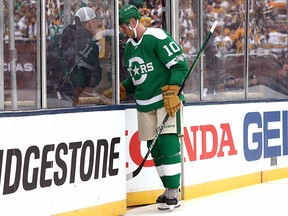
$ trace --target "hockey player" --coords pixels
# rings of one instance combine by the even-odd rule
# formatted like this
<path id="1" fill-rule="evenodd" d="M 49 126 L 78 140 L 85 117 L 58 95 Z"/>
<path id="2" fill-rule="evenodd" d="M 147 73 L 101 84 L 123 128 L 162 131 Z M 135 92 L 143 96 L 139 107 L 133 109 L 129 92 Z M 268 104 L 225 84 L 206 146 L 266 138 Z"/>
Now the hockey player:
<path id="1" fill-rule="evenodd" d="M 180 143 L 178 136 L 181 132 L 181 117 L 183 95 L 178 96 L 178 92 L 183 81 L 188 71 L 188 65 L 181 48 L 170 35 L 167 34 L 163 29 L 155 28 L 146 28 L 140 21 L 140 14 L 137 8 L 133 5 L 128 5 L 120 9 L 119 14 L 119 19 L 120 31 L 130 37 L 125 46 L 125 51 L 124 55 L 128 76 L 120 85 L 120 99 L 124 99 L 128 94 L 135 94 L 137 112 L 139 139 L 142 141 L 147 141 L 147 147 L 149 148 L 156 134 L 157 128 L 162 122 L 168 112 L 169 118 L 164 128 L 158 138 L 151 152 L 157 171 L 166 191 L 155 201 L 159 204 L 158 209 L 163 210 L 180 206 L 179 199 L 179 192 L 181 168 Z M 108 97 L 112 98 L 112 90 L 110 89 L 103 93 Z"/>
<path id="2" fill-rule="evenodd" d="M 89 7 L 81 7 L 76 13 L 74 17 L 75 21 L 75 24 L 69 26 L 63 30 L 62 43 L 61 49 L 63 58 L 64 58 L 67 69 L 65 79 L 60 83 L 61 87 L 68 84 L 72 86 L 72 101 L 74 107 L 78 104 L 80 95 L 84 91 L 85 87 L 90 87 L 94 88 L 98 85 L 101 80 L 102 74 L 102 69 L 100 65 L 98 40 L 96 39 L 97 27 L 98 22 L 95 11 Z"/>

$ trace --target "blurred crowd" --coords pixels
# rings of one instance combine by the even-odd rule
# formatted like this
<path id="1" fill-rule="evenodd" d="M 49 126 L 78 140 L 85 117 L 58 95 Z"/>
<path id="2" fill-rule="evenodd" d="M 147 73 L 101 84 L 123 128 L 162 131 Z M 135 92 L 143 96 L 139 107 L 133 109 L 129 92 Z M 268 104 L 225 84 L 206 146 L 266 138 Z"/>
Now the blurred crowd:
<path id="1" fill-rule="evenodd" d="M 243 53 L 244 49 L 245 15 L 246 17 L 244 0 L 209 0 L 204 1 L 202 17 L 198 15 L 199 6 L 197 1 L 180 1 L 180 12 L 179 16 L 180 36 L 180 42 L 187 56 L 189 57 L 195 53 L 197 49 L 195 47 L 198 43 L 198 19 L 204 17 L 204 23 L 206 23 L 206 29 L 209 30 L 216 19 L 218 21 L 218 25 L 215 30 L 215 35 L 214 42 L 217 56 L 219 57 L 229 54 L 236 54 Z M 248 48 L 250 53 L 261 53 L 266 52 L 266 54 L 270 53 L 281 54 L 286 53 L 287 49 L 287 6 L 285 2 L 276 4 L 279 1 L 263 0 L 251 0 L 249 5 Z"/>
<path id="2" fill-rule="evenodd" d="M 14 19 L 15 35 L 16 39 L 25 39 L 23 38 L 35 39 L 37 36 L 37 16 L 36 12 L 37 8 L 37 4 L 36 0 L 14 0 Z M 57 34 L 61 34 L 65 23 L 64 19 L 68 19 L 64 15 L 64 0 L 45 0 L 46 6 L 45 5 L 46 15 L 46 36 L 52 39 Z M 129 1 L 122 0 L 118 1 L 120 7 L 128 3 L 134 4 L 140 9 L 143 16 L 141 20 L 145 25 L 150 26 L 161 27 L 162 6 L 160 0 L 144 1 Z M 96 11 L 97 16 L 103 16 L 102 29 L 111 29 L 111 11 L 110 7 L 111 5 L 110 0 L 70 0 L 71 15 L 71 24 L 73 21 L 73 16 L 77 9 L 84 6 L 88 6 L 92 8 Z M 8 7 L 7 0 L 4 0 L 4 15 L 5 19 L 4 26 L 5 26 L 4 35 L 7 39 L 9 33 L 8 18 Z"/>
<path id="3" fill-rule="evenodd" d="M 24 38 L 35 39 L 37 36 L 37 4 L 36 0 L 14 0 L 14 19 L 15 35 L 16 39 L 26 39 Z M 60 34 L 64 27 L 64 21 L 67 17 L 65 19 L 64 12 L 64 0 L 45 0 L 45 4 L 46 30 L 46 36 L 52 39 L 55 34 Z M 110 4 L 108 0 L 71 0 L 69 5 L 71 9 L 70 13 L 70 18 L 71 22 L 67 24 L 71 24 L 73 21 L 73 17 L 76 10 L 83 6 L 88 6 L 93 8 L 99 16 L 103 16 L 103 25 L 107 28 L 111 27 L 110 17 L 111 13 L 109 8 L 109 4 Z M 4 25 L 4 36 L 7 37 L 9 29 L 8 22 L 8 0 L 4 0 L 4 18 L 5 16 Z"/>
<path id="4" fill-rule="evenodd" d="M 36 11 L 37 5 L 36 0 L 31 0 L 27 1 L 23 0 L 14 0 L 14 20 L 15 38 L 21 38 L 19 39 L 26 38 L 36 38 L 37 34 L 37 18 Z M 8 36 L 9 27 L 8 22 L 8 5 L 7 0 L 4 3 L 4 37 L 7 38 Z"/>
<path id="5" fill-rule="evenodd" d="M 218 25 L 215 31 L 216 36 L 214 40 L 218 55 L 242 53 L 244 48 L 245 9 L 244 0 L 203 0 L 203 17 L 199 17 L 199 8 L 198 1 L 192 0 L 179 0 L 179 42 L 188 58 L 196 53 L 198 41 L 199 24 L 198 20 L 203 18 L 208 30 L 216 19 L 219 21 Z M 249 7 L 249 25 L 248 29 L 249 41 L 249 49 L 251 53 L 263 52 L 263 48 L 269 49 L 276 53 L 287 52 L 287 4 L 276 3 L 279 1 L 265 0 L 251 0 Z M 36 11 L 37 5 L 35 0 L 14 0 L 15 37 L 20 38 L 28 38 L 32 39 L 37 37 L 37 18 Z M 142 16 L 141 21 L 148 27 L 163 27 L 162 0 L 118 0 L 119 8 L 128 3 L 136 5 L 139 9 Z M 64 0 L 45 0 L 46 4 L 46 35 L 52 39 L 55 35 L 62 32 L 64 25 Z M 110 0 L 70 0 L 71 20 L 75 11 L 82 6 L 88 6 L 93 8 L 97 14 L 103 17 L 102 29 L 111 29 L 111 18 Z M 5 36 L 8 36 L 8 19 L 5 19 Z M 7 0 L 4 3 L 4 14 L 7 18 Z"/>

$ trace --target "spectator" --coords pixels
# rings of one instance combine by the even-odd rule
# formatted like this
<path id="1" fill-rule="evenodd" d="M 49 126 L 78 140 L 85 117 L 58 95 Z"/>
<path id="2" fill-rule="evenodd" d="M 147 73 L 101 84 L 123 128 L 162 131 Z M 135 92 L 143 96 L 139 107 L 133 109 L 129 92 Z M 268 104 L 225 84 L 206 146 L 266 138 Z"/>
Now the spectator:
<path id="1" fill-rule="evenodd" d="M 275 65 L 276 74 L 272 76 L 272 78 L 268 84 L 268 87 L 278 92 L 288 96 L 288 63 L 286 63 L 282 64 L 281 62 L 277 62 Z"/>
<path id="2" fill-rule="evenodd" d="M 98 8 L 96 11 L 97 20 L 96 33 L 98 42 L 99 50 L 99 57 L 100 59 L 104 59 L 105 57 L 105 34 L 104 36 L 105 30 L 105 23 L 104 14 L 101 8 Z"/>
<path id="3" fill-rule="evenodd" d="M 264 29 L 262 35 L 260 35 L 258 44 L 260 44 L 260 48 L 261 46 L 263 52 L 267 54 L 271 54 L 269 53 L 273 52 L 277 53 L 278 51 L 278 49 L 274 48 L 278 43 L 277 37 L 271 37 L 271 34 L 269 30 L 268 29 Z"/>
<path id="4" fill-rule="evenodd" d="M 31 14 L 31 17 L 29 18 L 28 29 L 28 37 L 29 39 L 33 39 L 37 38 L 37 21 L 36 14 Z"/>
<path id="5" fill-rule="evenodd" d="M 272 39 L 271 39 L 269 34 L 270 34 L 269 30 L 267 29 L 263 29 L 263 32 L 260 36 L 259 40 L 259 44 L 271 44 L 273 43 Z"/>
<path id="6" fill-rule="evenodd" d="M 225 8 L 221 6 L 221 2 L 222 4 L 221 0 L 215 0 L 214 4 L 213 5 L 213 9 L 212 7 L 211 13 L 213 13 L 217 14 L 219 18 L 222 17 L 224 17 L 225 13 Z"/>
<path id="7" fill-rule="evenodd" d="M 22 0 L 15 0 L 14 6 L 14 10 L 17 11 L 19 11 L 21 8 Z"/>
<path id="8" fill-rule="evenodd" d="M 218 36 L 215 37 L 216 41 L 218 37 L 219 42 L 218 43 L 214 43 L 216 44 L 218 49 L 218 53 L 217 56 L 221 56 L 229 54 L 234 54 L 236 53 L 236 49 L 233 48 L 233 42 L 230 36 L 230 30 L 228 28 L 224 28 L 226 29 L 221 30 L 220 36 L 216 37 Z"/>
<path id="9" fill-rule="evenodd" d="M 192 55 L 197 53 L 197 51 L 194 44 L 194 36 L 192 32 L 188 32 L 186 37 L 184 37 L 183 51 L 185 54 L 187 58 L 192 57 Z"/>
<path id="10" fill-rule="evenodd" d="M 254 74 L 252 74 L 249 78 L 249 87 L 258 85 L 258 83 L 257 76 Z"/>
<path id="11" fill-rule="evenodd" d="M 223 19 L 221 23 L 221 25 L 225 28 L 231 29 L 232 25 L 232 15 L 230 14 L 226 14 Z"/>
<path id="12" fill-rule="evenodd" d="M 224 85 L 225 84 L 224 86 L 225 90 L 226 91 L 241 90 L 242 87 L 243 89 L 243 86 L 241 86 L 240 81 L 240 79 L 236 79 L 234 76 L 230 75 L 225 79 Z"/>
<path id="13" fill-rule="evenodd" d="M 141 7 L 140 7 L 139 11 L 141 16 L 146 16 L 150 17 L 151 15 L 151 9 L 147 8 L 147 3 L 145 2 L 143 2 L 143 6 Z"/>
<path id="14" fill-rule="evenodd" d="M 23 27 L 20 14 L 18 13 L 20 12 L 15 12 L 14 20 L 15 36 L 15 37 L 19 37 L 21 38 L 23 37 L 23 33 L 22 31 Z M 27 27 L 26 25 L 24 29 L 28 28 Z"/>
<path id="15" fill-rule="evenodd" d="M 162 9 L 160 0 L 158 0 L 155 2 L 155 6 L 151 11 L 151 17 L 154 21 L 155 20 L 161 19 L 162 15 Z"/>
<path id="16" fill-rule="evenodd" d="M 154 0 L 147 0 L 147 8 L 150 9 L 150 12 L 153 7 L 154 9 Z"/>
<path id="17" fill-rule="evenodd" d="M 192 19 L 191 21 L 189 14 L 188 16 L 188 12 L 184 12 L 183 16 L 182 25 L 183 26 L 186 28 L 188 28 L 189 25 L 192 29 L 193 24 L 192 21 Z"/>
<path id="18" fill-rule="evenodd" d="M 49 27 L 49 37 L 52 42 L 54 42 L 58 43 L 58 41 L 55 41 L 60 37 L 56 37 L 60 35 L 61 35 L 63 30 L 64 26 L 60 21 L 59 17 L 54 18 L 56 19 L 53 18 L 51 19 Z"/>
<path id="19" fill-rule="evenodd" d="M 151 25 L 153 27 L 158 28 L 162 28 L 161 20 L 154 20 L 156 21 L 152 20 Z"/>
<path id="20" fill-rule="evenodd" d="M 243 53 L 244 51 L 245 35 L 245 26 L 241 24 L 237 30 L 235 31 L 234 38 L 236 45 L 237 49 L 237 53 Z M 251 43 L 253 42 L 254 45 L 255 41 L 255 39 L 252 34 L 251 28 L 249 28 L 248 31 L 248 36 Z"/>

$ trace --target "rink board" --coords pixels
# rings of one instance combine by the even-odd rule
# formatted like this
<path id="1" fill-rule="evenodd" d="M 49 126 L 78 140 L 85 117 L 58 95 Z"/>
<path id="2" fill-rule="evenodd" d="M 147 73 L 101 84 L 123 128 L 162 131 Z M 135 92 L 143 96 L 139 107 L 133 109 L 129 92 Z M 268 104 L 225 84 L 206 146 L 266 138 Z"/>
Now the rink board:
<path id="1" fill-rule="evenodd" d="M 25 116 L 4 117 L 0 118 L 1 143 L 0 154 L 0 215 L 10 216 L 21 215 L 46 215 L 97 215 L 110 215 L 118 215 L 126 212 L 126 179 L 125 160 L 126 156 L 125 145 L 125 110 L 115 111 L 79 112 L 72 113 L 44 114 Z M 103 122 L 112 122 L 104 125 Z"/>
<path id="2" fill-rule="evenodd" d="M 77 109 L 54 113 L 44 112 L 30 112 L 3 114 L 0 119 L 1 140 L 0 157 L 0 214 L 5 216 L 24 215 L 38 216 L 57 215 L 118 215 L 125 214 L 127 206 L 155 203 L 156 198 L 164 190 L 150 156 L 138 176 L 126 182 L 126 173 L 130 173 L 136 169 L 147 152 L 146 143 L 138 141 L 137 120 L 137 113 L 134 107 L 128 106 L 104 111 L 96 111 L 92 108 L 82 111 Z M 256 103 L 225 104 L 202 104 L 185 106 L 182 145 L 183 166 L 182 179 L 182 199 L 190 199 L 232 189 L 288 177 L 288 162 L 287 158 L 288 150 L 288 119 L 287 102 L 260 102 Z"/>

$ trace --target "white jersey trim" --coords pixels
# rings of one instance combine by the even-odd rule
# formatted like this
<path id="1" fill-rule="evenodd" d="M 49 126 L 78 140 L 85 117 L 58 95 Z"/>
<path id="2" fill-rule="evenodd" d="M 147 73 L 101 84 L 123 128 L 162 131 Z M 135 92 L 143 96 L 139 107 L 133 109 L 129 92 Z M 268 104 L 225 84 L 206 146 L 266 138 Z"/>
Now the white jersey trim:
<path id="1" fill-rule="evenodd" d="M 137 43 L 133 38 L 129 38 L 126 43 L 131 42 L 133 46 L 137 46 L 141 43 L 144 36 L 147 35 L 151 35 L 161 40 L 163 40 L 167 38 L 167 36 L 163 30 L 158 28 L 147 28 L 147 29 L 144 33 L 140 40 Z"/>
<path id="2" fill-rule="evenodd" d="M 177 56 L 178 57 L 171 60 L 171 61 L 166 64 L 166 66 L 169 70 L 173 65 L 176 65 L 179 61 L 179 56 L 181 56 L 185 57 L 186 56 L 182 53 L 181 55 Z"/>
<path id="3" fill-rule="evenodd" d="M 163 40 L 167 38 L 167 36 L 163 30 L 164 29 L 156 28 L 147 28 L 147 29 L 144 34 L 145 35 L 152 35 L 158 39 Z"/>
<path id="4" fill-rule="evenodd" d="M 157 102 L 162 100 L 162 94 L 158 95 L 154 97 L 147 100 L 141 100 L 137 99 L 136 102 L 137 104 L 142 106 L 147 105 L 149 105 Z"/>

